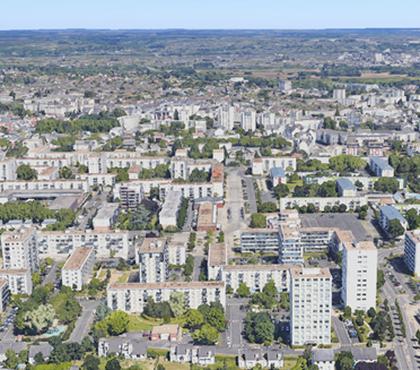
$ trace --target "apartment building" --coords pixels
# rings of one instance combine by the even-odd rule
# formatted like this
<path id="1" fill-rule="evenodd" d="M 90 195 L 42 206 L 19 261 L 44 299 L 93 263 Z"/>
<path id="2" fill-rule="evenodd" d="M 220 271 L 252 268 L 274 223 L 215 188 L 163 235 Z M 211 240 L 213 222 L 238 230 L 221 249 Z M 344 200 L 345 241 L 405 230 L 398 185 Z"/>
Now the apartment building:
<path id="1" fill-rule="evenodd" d="M 0 279 L 7 280 L 11 295 L 12 294 L 25 294 L 29 295 L 32 294 L 33 285 L 32 284 L 32 277 L 31 273 L 29 269 L 2 269 L 0 272 Z"/>
<path id="2" fill-rule="evenodd" d="M 296 158 L 292 157 L 265 157 L 261 158 L 254 158 L 252 165 L 252 174 L 259 176 L 270 173 L 271 169 L 277 167 L 282 168 L 285 172 L 294 171 L 296 170 Z"/>
<path id="3" fill-rule="evenodd" d="M 349 180 L 345 178 L 338 178 L 336 182 L 337 191 L 340 197 L 352 197 L 356 196 L 356 192 L 357 192 L 355 185 Z"/>
<path id="4" fill-rule="evenodd" d="M 208 280 L 222 280 L 222 269 L 228 264 L 227 253 L 227 249 L 225 243 L 216 243 L 218 244 L 213 244 L 209 246 L 207 263 L 207 272 Z"/>
<path id="5" fill-rule="evenodd" d="M 104 203 L 99 209 L 92 221 L 93 228 L 97 231 L 110 231 L 113 226 L 116 222 L 118 217 L 119 211 L 119 203 Z"/>
<path id="6" fill-rule="evenodd" d="M 202 304 L 209 304 L 212 302 L 220 302 L 225 308 L 226 300 L 225 283 L 220 281 L 207 281 L 201 282 L 195 281 L 193 282 L 174 282 L 152 283 L 115 283 L 110 285 L 107 290 L 107 304 L 110 309 L 115 310 L 121 310 L 130 313 L 142 313 L 148 299 L 152 299 L 156 302 L 160 302 L 169 301 L 171 294 L 180 292 L 184 294 L 185 303 L 186 307 L 195 309 Z"/>
<path id="7" fill-rule="evenodd" d="M 184 265 L 186 261 L 186 254 L 187 246 L 185 242 L 177 241 L 170 240 L 169 242 L 168 240 L 168 261 L 170 265 L 178 265 L 176 266 Z"/>
<path id="8" fill-rule="evenodd" d="M 280 239 L 279 232 L 273 229 L 252 229 L 248 230 L 241 231 L 240 236 L 240 248 L 242 253 L 251 252 L 277 252 L 279 248 L 280 243 Z"/>
<path id="9" fill-rule="evenodd" d="M 307 206 L 309 204 L 313 204 L 318 211 L 323 211 L 327 206 L 330 207 L 339 206 L 343 204 L 347 207 L 346 210 L 354 210 L 358 207 L 361 207 L 368 204 L 367 196 L 352 196 L 346 197 L 285 197 L 280 199 L 280 210 L 291 209 L 291 208 Z"/>
<path id="10" fill-rule="evenodd" d="M 221 280 L 225 282 L 226 286 L 231 287 L 235 292 L 241 283 L 243 283 L 254 293 L 262 290 L 267 283 L 273 281 L 276 287 L 279 292 L 285 292 L 289 290 L 290 280 L 289 270 L 291 265 L 274 264 L 260 265 L 227 265 L 222 268 L 221 273 Z"/>
<path id="11" fill-rule="evenodd" d="M 93 248 L 84 247 L 80 247 L 75 249 L 65 263 L 62 269 L 62 282 L 63 286 L 70 287 L 72 290 L 81 291 L 84 285 L 88 284 L 90 280 L 94 265 L 95 261 L 95 252 Z"/>
<path id="12" fill-rule="evenodd" d="M 220 107 L 217 112 L 217 120 L 220 126 L 227 131 L 229 131 L 233 130 L 235 122 L 235 108 L 232 106 L 226 106 L 224 107 Z"/>
<path id="13" fill-rule="evenodd" d="M 37 232 L 37 241 L 39 254 L 43 257 L 50 257 L 59 260 L 64 260 L 75 248 L 82 247 L 92 247 L 95 251 L 96 258 L 108 258 L 112 256 L 121 258 L 128 260 L 134 257 L 134 244 L 135 238 L 133 234 L 128 231 L 119 231 L 75 230 L 67 230 L 65 231 L 41 231 Z"/>
<path id="14" fill-rule="evenodd" d="M 352 310 L 360 310 L 367 311 L 370 307 L 376 308 L 376 293 L 377 271 L 377 250 L 372 241 L 365 241 L 357 243 L 344 243 L 342 263 L 342 298 L 344 305 L 352 308 Z"/>
<path id="15" fill-rule="evenodd" d="M 121 207 L 126 210 L 135 210 L 140 204 L 144 197 L 142 184 L 134 183 L 124 183 L 119 186 L 119 195 Z"/>
<path id="16" fill-rule="evenodd" d="M 32 273 L 38 270 L 39 266 L 37 243 L 35 230 L 31 228 L 20 228 L 19 230 L 13 231 L 6 231 L 1 236 L 1 242 L 3 261 L 3 269 L 9 270 L 10 269 L 28 269 Z"/>
<path id="17" fill-rule="evenodd" d="M 291 312 L 290 328 L 291 344 L 296 345 L 314 344 L 319 345 L 321 344 L 326 345 L 331 343 L 331 321 L 332 299 L 332 280 L 331 275 L 328 269 L 318 268 L 311 268 L 295 267 L 290 270 L 291 277 L 290 292 L 289 292 Z"/>
<path id="18" fill-rule="evenodd" d="M 17 167 L 16 160 L 15 158 L 6 158 L 4 154 L 5 153 L 3 153 L 0 158 L 0 180 L 3 181 L 12 181 L 16 180 L 16 171 Z"/>
<path id="19" fill-rule="evenodd" d="M 380 217 L 379 221 L 381 228 L 385 231 L 387 231 L 391 220 L 398 220 L 403 227 L 407 228 L 408 225 L 406 220 L 396 208 L 390 205 L 385 205 L 381 207 L 380 208 Z"/>
<path id="20" fill-rule="evenodd" d="M 139 266 L 139 279 L 140 283 L 155 283 L 167 281 L 169 264 L 168 255 L 168 243 L 166 239 L 162 238 L 145 238 L 137 249 L 136 252 L 136 262 Z"/>
<path id="21" fill-rule="evenodd" d="M 182 201 L 182 193 L 179 191 L 169 191 L 165 198 L 163 205 L 159 213 L 159 222 L 163 229 L 170 227 L 176 228 L 177 226 L 178 211 L 179 211 Z"/>
<path id="22" fill-rule="evenodd" d="M 171 177 L 173 179 L 179 179 L 188 180 L 190 175 L 195 170 L 206 172 L 210 174 L 213 164 L 218 163 L 213 160 L 195 160 L 188 157 L 180 156 L 176 156 L 171 159 L 170 167 Z"/>
<path id="23" fill-rule="evenodd" d="M 29 181 L 19 180 L 12 180 L 0 182 L 0 192 L 11 191 L 44 191 L 65 190 L 79 190 L 85 192 L 89 191 L 89 183 L 85 180 L 79 180 L 75 179 L 71 180 L 66 180 L 60 179 L 58 180 L 33 180 Z"/>
<path id="24" fill-rule="evenodd" d="M 240 119 L 241 128 L 245 131 L 249 131 L 254 132 L 256 129 L 256 111 L 254 110 L 248 110 L 241 112 Z"/>
<path id="25" fill-rule="evenodd" d="M 86 164 L 88 167 L 89 174 L 100 174 L 98 173 L 106 174 L 110 168 L 129 168 L 133 166 L 139 166 L 140 169 L 152 169 L 161 164 L 165 164 L 169 162 L 169 159 L 165 157 L 148 157 L 139 152 L 122 150 L 111 152 L 89 153 Z"/>
<path id="26" fill-rule="evenodd" d="M 370 157 L 369 162 L 369 166 L 371 171 L 378 177 L 394 177 L 394 171 L 393 167 L 389 164 L 387 158 L 383 158 L 374 156 L 375 157 Z"/>
<path id="27" fill-rule="evenodd" d="M 407 231 L 405 234 L 404 247 L 404 260 L 407 267 L 412 274 L 416 277 L 420 277 L 420 230 L 415 230 L 411 231 Z"/>
<path id="28" fill-rule="evenodd" d="M 279 249 L 279 263 L 284 264 L 303 264 L 304 261 L 303 256 L 303 252 L 304 250 L 301 241 L 301 237 L 298 228 L 294 225 L 285 222 L 281 222 L 279 226 L 279 234 L 280 238 Z"/>

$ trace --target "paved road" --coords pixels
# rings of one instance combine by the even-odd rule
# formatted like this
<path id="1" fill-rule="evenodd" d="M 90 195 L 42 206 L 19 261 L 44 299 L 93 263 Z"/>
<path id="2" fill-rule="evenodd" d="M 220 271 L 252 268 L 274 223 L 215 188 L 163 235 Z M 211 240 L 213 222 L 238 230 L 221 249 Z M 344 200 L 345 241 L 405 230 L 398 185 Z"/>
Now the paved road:
<path id="1" fill-rule="evenodd" d="M 201 264 L 204 258 L 203 256 L 194 256 L 194 267 L 192 279 L 194 281 L 199 281 L 199 276 L 201 271 L 200 266 L 201 268 Z"/>
<path id="2" fill-rule="evenodd" d="M 255 190 L 252 177 L 245 176 L 244 172 L 242 170 L 240 173 L 241 179 L 245 180 L 245 188 L 248 199 L 247 201 L 249 205 L 249 209 L 251 214 L 257 212 L 257 205 L 256 201 Z"/>
<path id="3" fill-rule="evenodd" d="M 414 333 L 412 333 L 412 328 L 407 319 L 404 307 L 407 303 L 404 296 L 399 295 L 394 289 L 390 283 L 387 279 L 383 288 L 384 296 L 388 299 L 390 306 L 394 306 L 395 299 L 397 300 L 401 309 L 402 314 L 406 329 L 406 338 L 403 338 L 402 342 L 399 342 L 400 336 L 396 335 L 396 338 L 394 339 L 395 349 L 397 359 L 400 369 L 416 369 L 416 361 L 415 352 L 413 348 L 413 344 L 410 339 L 414 337 Z M 396 326 L 396 321 L 397 320 L 393 319 L 394 329 L 397 335 L 400 331 Z M 396 314 L 396 310 L 392 310 L 391 315 L 395 318 Z"/>
<path id="4" fill-rule="evenodd" d="M 3 342 L 14 342 L 16 339 L 13 332 L 13 320 L 11 323 L 6 325 L 4 321 L 2 325 L 5 325 L 5 329 L 4 331 L 0 333 L 0 341 Z M 8 317 L 12 317 L 14 321 L 15 315 L 12 311 L 11 307 L 8 307 L 5 312 L 5 316 Z"/>
<path id="5" fill-rule="evenodd" d="M 182 231 L 185 232 L 189 232 L 192 230 L 193 212 L 192 206 L 192 202 L 189 202 L 187 211 L 187 215 L 184 226 L 183 225 Z"/>
<path id="6" fill-rule="evenodd" d="M 237 349 L 241 348 L 244 345 L 242 336 L 243 326 L 243 321 L 246 315 L 246 312 L 240 309 L 240 305 L 246 304 L 246 299 L 227 298 L 226 307 L 226 316 L 228 321 L 228 325 L 226 337 L 227 341 L 227 347 Z"/>
<path id="7" fill-rule="evenodd" d="M 56 283 L 57 279 L 57 273 L 56 275 L 57 269 L 57 262 L 54 262 L 49 271 L 43 280 L 41 285 L 44 286 L 50 283 L 54 285 Z"/>
<path id="8" fill-rule="evenodd" d="M 76 323 L 75 327 L 68 341 L 71 342 L 81 342 L 81 340 L 89 334 L 90 328 L 94 320 L 94 316 L 96 311 L 96 309 L 100 302 L 95 300 L 85 300 L 80 302 L 82 309 L 82 314 L 78 319 Z"/>
<path id="9" fill-rule="evenodd" d="M 352 343 L 347 330 L 342 321 L 340 321 L 338 317 L 334 316 L 332 316 L 332 323 L 336 334 L 341 345 L 351 345 Z"/>

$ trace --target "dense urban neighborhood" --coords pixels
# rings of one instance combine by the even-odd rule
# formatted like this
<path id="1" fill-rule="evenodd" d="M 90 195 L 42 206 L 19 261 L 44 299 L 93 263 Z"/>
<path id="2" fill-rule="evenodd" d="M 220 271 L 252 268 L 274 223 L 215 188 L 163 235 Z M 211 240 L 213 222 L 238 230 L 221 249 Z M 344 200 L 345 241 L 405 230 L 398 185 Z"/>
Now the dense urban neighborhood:
<path id="1" fill-rule="evenodd" d="M 0 31 L 0 362 L 5 369 L 61 370 L 186 370 L 283 369 L 291 370 L 420 369 L 420 32 L 416 30 L 371 30 L 305 31 L 87 31 Z"/>

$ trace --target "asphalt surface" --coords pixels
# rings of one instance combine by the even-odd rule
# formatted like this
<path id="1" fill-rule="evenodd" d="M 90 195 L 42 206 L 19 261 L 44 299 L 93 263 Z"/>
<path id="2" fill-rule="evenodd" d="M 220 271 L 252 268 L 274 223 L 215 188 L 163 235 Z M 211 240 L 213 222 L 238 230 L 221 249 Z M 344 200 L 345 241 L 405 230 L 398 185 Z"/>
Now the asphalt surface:
<path id="1" fill-rule="evenodd" d="M 57 278 L 57 273 L 56 275 L 57 269 L 57 262 L 54 262 L 49 271 L 43 280 L 41 285 L 44 286 L 50 283 L 54 285 L 58 279 Z"/>
<path id="2" fill-rule="evenodd" d="M 94 320 L 96 309 L 100 302 L 95 300 L 85 300 L 80 302 L 82 308 L 82 312 L 81 316 L 77 319 L 75 327 L 68 341 L 69 342 L 79 342 L 85 337 L 89 334 L 90 328 Z"/>
<path id="3" fill-rule="evenodd" d="M 243 328 L 243 321 L 246 315 L 246 311 L 240 309 L 240 306 L 246 303 L 245 299 L 228 298 L 226 304 L 226 317 L 228 321 L 228 326 L 226 336 L 226 344 L 228 348 L 238 349 L 244 346 L 242 334 Z"/>
<path id="4" fill-rule="evenodd" d="M 332 323 L 336 334 L 341 345 L 351 345 L 352 343 L 347 330 L 343 322 L 339 320 L 339 318 L 335 316 L 332 316 Z"/>

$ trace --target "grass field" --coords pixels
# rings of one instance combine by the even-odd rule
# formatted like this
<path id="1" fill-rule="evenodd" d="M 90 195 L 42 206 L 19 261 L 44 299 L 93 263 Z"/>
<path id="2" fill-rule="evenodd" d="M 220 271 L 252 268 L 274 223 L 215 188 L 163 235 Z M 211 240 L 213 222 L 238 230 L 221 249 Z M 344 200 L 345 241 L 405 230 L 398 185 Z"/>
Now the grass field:
<path id="1" fill-rule="evenodd" d="M 146 331 L 151 330 L 153 326 L 160 325 L 163 323 L 163 320 L 157 319 L 147 318 L 142 316 L 136 315 L 130 315 L 129 318 L 128 331 L 131 332 L 135 332 Z"/>

